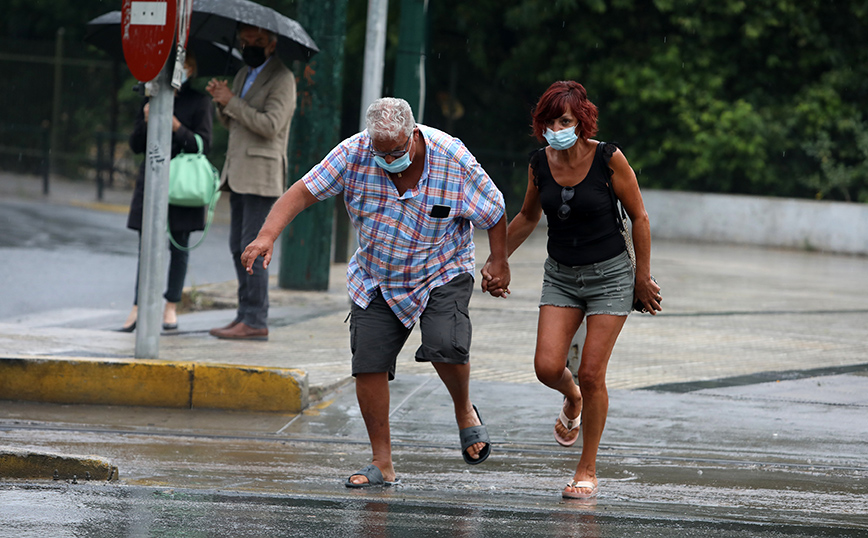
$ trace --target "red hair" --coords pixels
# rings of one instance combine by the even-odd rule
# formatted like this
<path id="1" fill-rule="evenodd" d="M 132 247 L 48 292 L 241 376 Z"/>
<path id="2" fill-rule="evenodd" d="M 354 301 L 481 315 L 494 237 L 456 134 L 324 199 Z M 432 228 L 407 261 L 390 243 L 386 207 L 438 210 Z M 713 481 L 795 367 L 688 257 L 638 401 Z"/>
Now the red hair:
<path id="1" fill-rule="evenodd" d="M 534 136 L 541 142 L 545 140 L 543 134 L 545 132 L 547 123 L 560 117 L 568 110 L 577 118 L 578 122 L 576 133 L 580 139 L 587 139 L 597 134 L 597 123 L 598 111 L 596 106 L 588 100 L 585 88 L 580 84 L 574 81 L 559 81 L 552 84 L 540 98 L 532 113 L 532 126 Z"/>

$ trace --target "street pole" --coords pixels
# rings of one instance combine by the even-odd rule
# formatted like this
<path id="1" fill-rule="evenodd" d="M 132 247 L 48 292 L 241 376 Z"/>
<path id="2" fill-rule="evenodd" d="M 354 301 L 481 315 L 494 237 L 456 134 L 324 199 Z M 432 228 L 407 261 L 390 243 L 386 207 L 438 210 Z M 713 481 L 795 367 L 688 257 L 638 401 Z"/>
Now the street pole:
<path id="1" fill-rule="evenodd" d="M 171 156 L 172 119 L 174 100 L 174 93 L 169 83 L 174 62 L 167 61 L 158 75 L 149 85 L 151 94 L 149 108 L 145 170 L 143 219 L 141 237 L 135 358 L 157 359 L 159 355 L 159 339 L 162 321 L 161 312 L 161 292 L 165 283 L 166 265 L 169 167 Z"/>
<path id="2" fill-rule="evenodd" d="M 382 96 L 382 87 L 386 38 L 386 27 L 388 15 L 388 0 L 369 0 L 368 8 L 363 73 L 363 80 L 360 119 L 360 130 L 365 130 L 365 114 L 368 107 L 371 103 Z"/>
<path id="3" fill-rule="evenodd" d="M 52 107 L 52 117 L 50 129 L 50 146 L 48 167 L 49 173 L 44 176 L 43 193 L 45 195 L 49 194 L 49 179 L 51 173 L 56 173 L 57 156 L 59 149 L 59 134 L 61 113 L 62 89 L 63 37 L 64 39 L 65 29 L 61 27 L 56 32 L 54 71 L 54 81 Z"/>
<path id="4" fill-rule="evenodd" d="M 290 182 L 299 181 L 308 170 L 321 161 L 340 140 L 340 127 L 343 59 L 346 30 L 346 0 L 322 0 L 301 3 L 297 15 L 299 21 L 315 38 L 320 51 L 306 64 L 296 63 L 295 70 L 298 77 L 298 103 L 291 129 L 288 154 L 290 164 L 288 178 Z M 295 218 L 282 234 L 281 255 L 278 283 L 282 289 L 328 290 L 334 210 L 334 198 L 329 198 L 308 208 Z"/>
<path id="5" fill-rule="evenodd" d="M 425 96 L 425 72 L 428 0 L 402 0 L 401 5 L 399 38 L 394 82 L 395 96 L 405 99 L 410 105 L 418 123 L 423 123 Z"/>

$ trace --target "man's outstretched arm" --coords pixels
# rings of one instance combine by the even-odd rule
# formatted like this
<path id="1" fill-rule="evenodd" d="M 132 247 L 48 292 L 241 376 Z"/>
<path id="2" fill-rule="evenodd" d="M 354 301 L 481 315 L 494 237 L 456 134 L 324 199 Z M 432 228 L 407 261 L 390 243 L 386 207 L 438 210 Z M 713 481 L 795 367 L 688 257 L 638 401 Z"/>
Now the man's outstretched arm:
<path id="1" fill-rule="evenodd" d="M 263 267 L 267 268 L 272 258 L 274 242 L 286 226 L 302 211 L 318 201 L 303 183 L 305 182 L 298 180 L 274 204 L 256 238 L 245 249 L 241 256 L 241 261 L 248 273 L 253 274 L 253 264 L 259 255 L 263 257 Z"/>

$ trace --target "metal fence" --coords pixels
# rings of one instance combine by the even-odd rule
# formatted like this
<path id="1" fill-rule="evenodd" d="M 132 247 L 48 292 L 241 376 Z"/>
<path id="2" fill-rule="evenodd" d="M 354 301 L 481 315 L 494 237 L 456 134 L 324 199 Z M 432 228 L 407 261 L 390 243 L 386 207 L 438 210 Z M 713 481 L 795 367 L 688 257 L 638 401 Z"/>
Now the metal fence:
<path id="1" fill-rule="evenodd" d="M 77 180 L 94 181 L 100 195 L 103 186 L 132 181 L 137 170 L 135 160 L 123 142 L 126 138 L 140 100 L 133 92 L 123 92 L 120 87 L 134 84 L 124 64 L 105 59 L 102 54 L 82 42 L 64 40 L 64 31 L 60 28 L 54 41 L 37 41 L 0 39 L 0 67 L 6 75 L 4 84 L 0 86 L 0 170 L 42 176 L 44 192 L 49 191 L 51 174 L 58 174 Z"/>

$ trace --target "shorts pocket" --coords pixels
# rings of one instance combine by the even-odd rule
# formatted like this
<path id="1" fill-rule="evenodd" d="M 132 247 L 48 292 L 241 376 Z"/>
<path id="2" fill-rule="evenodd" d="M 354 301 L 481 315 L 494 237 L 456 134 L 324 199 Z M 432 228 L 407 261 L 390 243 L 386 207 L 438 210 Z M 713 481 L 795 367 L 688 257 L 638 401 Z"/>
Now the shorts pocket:
<path id="1" fill-rule="evenodd" d="M 456 307 L 454 313 L 452 336 L 452 346 L 460 353 L 465 355 L 469 353 L 472 334 L 472 328 L 471 323 L 466 305 L 462 304 L 461 301 L 456 301 Z"/>
<path id="2" fill-rule="evenodd" d="M 354 355 L 356 351 L 356 337 L 357 325 L 355 322 L 355 311 L 356 307 L 354 305 L 349 315 L 349 324 L 350 341 L 351 353 Z"/>

